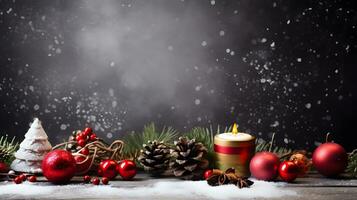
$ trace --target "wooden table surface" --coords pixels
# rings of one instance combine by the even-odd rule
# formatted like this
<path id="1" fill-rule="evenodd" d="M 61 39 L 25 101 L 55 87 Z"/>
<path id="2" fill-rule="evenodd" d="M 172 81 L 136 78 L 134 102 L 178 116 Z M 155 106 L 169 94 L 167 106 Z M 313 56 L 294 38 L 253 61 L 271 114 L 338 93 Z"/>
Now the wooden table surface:
<path id="1" fill-rule="evenodd" d="M 325 178 L 315 173 L 311 173 L 306 177 L 297 179 L 295 183 L 282 184 L 280 187 L 286 188 L 288 190 L 294 191 L 299 195 L 285 197 L 283 196 L 274 199 L 287 199 L 291 200 L 298 199 L 314 199 L 333 200 L 337 199 L 342 200 L 357 200 L 357 179 L 339 178 L 341 179 L 331 179 Z M 123 181 L 119 180 L 110 182 L 112 187 L 121 188 L 130 188 L 141 187 L 163 181 L 180 181 L 180 180 L 172 178 L 159 179 L 150 177 L 147 174 L 139 173 L 134 181 Z M 12 182 L 0 182 L 0 199 L 47 199 L 47 197 L 41 196 L 40 198 L 36 198 L 36 196 L 28 196 L 13 194 L 1 194 L 1 186 L 13 184 Z M 140 199 L 142 198 L 137 198 L 122 196 L 111 197 L 109 194 L 100 199 Z M 97 196 L 92 198 L 77 196 L 75 187 L 73 190 L 73 195 L 69 198 L 78 199 L 99 199 Z M 141 199 L 167 199 L 167 197 L 162 197 L 158 194 L 153 196 L 145 196 Z M 81 183 L 82 177 L 73 177 L 73 186 L 80 185 L 75 183 Z M 36 185 L 49 185 L 49 183 L 45 182 L 43 177 L 39 177 L 39 181 Z M 68 199 L 68 195 L 66 198 L 62 196 L 48 196 L 49 199 Z M 169 199 L 183 199 L 187 200 L 187 197 L 181 198 L 178 194 Z M 191 199 L 208 199 L 206 198 L 194 197 Z M 253 199 L 263 199 L 259 197 Z"/>

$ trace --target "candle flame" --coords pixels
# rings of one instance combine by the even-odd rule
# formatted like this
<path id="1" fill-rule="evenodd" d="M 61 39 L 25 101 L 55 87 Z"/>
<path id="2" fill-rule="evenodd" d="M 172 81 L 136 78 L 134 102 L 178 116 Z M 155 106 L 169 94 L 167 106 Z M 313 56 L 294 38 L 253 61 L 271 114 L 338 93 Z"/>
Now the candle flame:
<path id="1" fill-rule="evenodd" d="M 232 130 L 232 134 L 235 134 L 233 135 L 238 134 L 238 127 L 236 123 L 234 123 L 233 126 Z"/>

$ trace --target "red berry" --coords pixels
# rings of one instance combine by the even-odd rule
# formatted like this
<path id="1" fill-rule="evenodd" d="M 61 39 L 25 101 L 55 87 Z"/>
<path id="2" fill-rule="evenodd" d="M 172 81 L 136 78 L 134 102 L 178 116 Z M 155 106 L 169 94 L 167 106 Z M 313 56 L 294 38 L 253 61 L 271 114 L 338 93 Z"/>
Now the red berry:
<path id="1" fill-rule="evenodd" d="M 81 139 L 77 142 L 79 146 L 84 147 L 86 145 L 86 141 L 83 139 Z"/>
<path id="2" fill-rule="evenodd" d="M 95 141 L 97 138 L 96 134 L 94 133 L 93 132 L 90 136 L 90 140 L 93 141 Z"/>
<path id="3" fill-rule="evenodd" d="M 79 133 L 76 137 L 76 141 L 78 142 L 79 140 L 83 139 L 83 136 L 80 134 Z"/>
<path id="4" fill-rule="evenodd" d="M 99 178 L 95 177 L 97 178 L 93 178 L 91 182 L 92 182 L 93 185 L 99 185 L 100 181 Z"/>
<path id="5" fill-rule="evenodd" d="M 107 177 L 103 177 L 102 179 L 102 183 L 105 185 L 107 185 L 109 183 L 109 179 Z"/>
<path id="6" fill-rule="evenodd" d="M 88 175 L 85 175 L 83 178 L 84 182 L 89 183 L 91 179 L 92 178 Z"/>
<path id="7" fill-rule="evenodd" d="M 22 178 L 18 176 L 19 177 L 17 177 L 13 180 L 15 184 L 21 184 L 22 182 Z"/>
<path id="8" fill-rule="evenodd" d="M 85 136 L 89 136 L 92 132 L 92 129 L 88 127 L 86 128 L 85 129 L 83 133 Z"/>
<path id="9" fill-rule="evenodd" d="M 21 174 L 17 177 L 21 178 L 22 181 L 26 181 L 27 178 L 25 174 Z"/>
<path id="10" fill-rule="evenodd" d="M 37 180 L 36 176 L 30 176 L 28 179 L 29 182 L 36 182 Z"/>
<path id="11" fill-rule="evenodd" d="M 204 174 L 204 179 L 206 180 L 213 174 L 213 170 L 209 169 L 205 171 Z"/>
<path id="12" fill-rule="evenodd" d="M 84 148 L 79 152 L 84 155 L 89 155 L 89 149 L 88 148 Z"/>

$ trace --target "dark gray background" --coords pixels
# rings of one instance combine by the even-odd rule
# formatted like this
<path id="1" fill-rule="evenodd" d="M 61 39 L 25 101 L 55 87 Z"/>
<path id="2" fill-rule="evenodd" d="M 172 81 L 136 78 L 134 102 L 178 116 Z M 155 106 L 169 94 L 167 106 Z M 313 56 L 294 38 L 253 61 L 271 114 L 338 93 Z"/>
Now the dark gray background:
<path id="1" fill-rule="evenodd" d="M 357 128 L 356 99 L 356 30 L 357 14 L 352 1 L 199 1 L 178 0 L 136 1 L 0 1 L 0 100 L 1 134 L 15 135 L 22 139 L 33 117 L 40 117 L 52 143 L 62 141 L 74 130 L 83 128 L 86 124 L 92 126 L 98 135 L 110 139 L 118 138 L 132 130 L 140 131 L 144 124 L 153 121 L 159 126 L 172 126 L 183 132 L 194 126 L 227 125 L 237 121 L 241 131 L 248 132 L 268 140 L 273 132 L 277 133 L 277 144 L 290 147 L 312 149 L 322 141 L 327 132 L 333 133 L 335 139 L 351 150 L 356 144 L 351 140 Z"/>

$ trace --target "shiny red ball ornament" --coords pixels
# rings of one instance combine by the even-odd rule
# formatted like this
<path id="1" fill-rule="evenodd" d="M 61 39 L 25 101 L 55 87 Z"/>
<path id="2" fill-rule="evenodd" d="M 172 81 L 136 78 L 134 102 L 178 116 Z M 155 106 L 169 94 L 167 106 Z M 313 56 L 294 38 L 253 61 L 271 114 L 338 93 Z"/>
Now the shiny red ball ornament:
<path id="1" fill-rule="evenodd" d="M 101 161 L 99 166 L 98 173 L 101 176 L 106 177 L 110 179 L 114 179 L 116 177 L 118 173 L 117 168 L 118 168 L 118 164 L 115 160 L 107 159 L 109 160 L 105 160 Z"/>
<path id="2" fill-rule="evenodd" d="M 9 169 L 8 165 L 6 163 L 2 162 L 0 162 L 0 173 L 8 173 Z"/>
<path id="3" fill-rule="evenodd" d="M 102 183 L 105 185 L 107 185 L 109 183 L 109 179 L 107 177 L 103 177 L 102 179 Z"/>
<path id="4" fill-rule="evenodd" d="M 34 176 L 30 176 L 28 179 L 29 182 L 36 182 L 37 180 L 36 176 L 32 175 Z"/>
<path id="5" fill-rule="evenodd" d="M 100 181 L 99 178 L 95 177 L 97 178 L 93 178 L 91 182 L 92 182 L 93 185 L 99 185 Z"/>
<path id="6" fill-rule="evenodd" d="M 292 161 L 284 161 L 280 164 L 279 169 L 279 175 L 281 178 L 283 180 L 287 182 L 291 182 L 295 180 L 299 174 L 300 171 L 299 166 Z"/>
<path id="7" fill-rule="evenodd" d="M 118 168 L 117 169 L 121 177 L 125 180 L 129 180 L 133 178 L 136 175 L 137 171 L 136 164 L 131 160 L 122 160 L 119 164 Z"/>
<path id="8" fill-rule="evenodd" d="M 71 180 L 71 179 L 74 175 L 76 171 L 76 162 L 74 158 L 70 152 L 64 150 L 58 149 L 47 153 L 42 162 L 42 168 L 43 174 L 48 180 L 49 181 L 55 183 L 65 183 Z"/>
<path id="9" fill-rule="evenodd" d="M 19 177 L 14 178 L 14 180 L 13 180 L 15 184 L 21 184 L 23 182 L 22 178 L 18 176 Z"/>
<path id="10" fill-rule="evenodd" d="M 206 180 L 213 174 L 213 170 L 209 169 L 205 171 L 203 175 L 205 180 Z"/>
<path id="11" fill-rule="evenodd" d="M 273 153 L 269 152 L 262 152 L 255 154 L 255 156 L 251 159 L 250 164 L 250 171 L 254 177 L 260 180 L 269 181 L 274 180 L 278 175 L 278 169 L 280 162 L 280 161 L 277 155 Z"/>
<path id="12" fill-rule="evenodd" d="M 330 177 L 336 176 L 341 173 L 346 169 L 348 162 L 348 158 L 347 154 L 345 150 L 341 145 L 334 143 L 329 142 L 327 143 L 322 144 L 317 148 L 316 148 L 313 154 L 312 161 L 314 166 L 318 172 L 325 176 Z"/>

